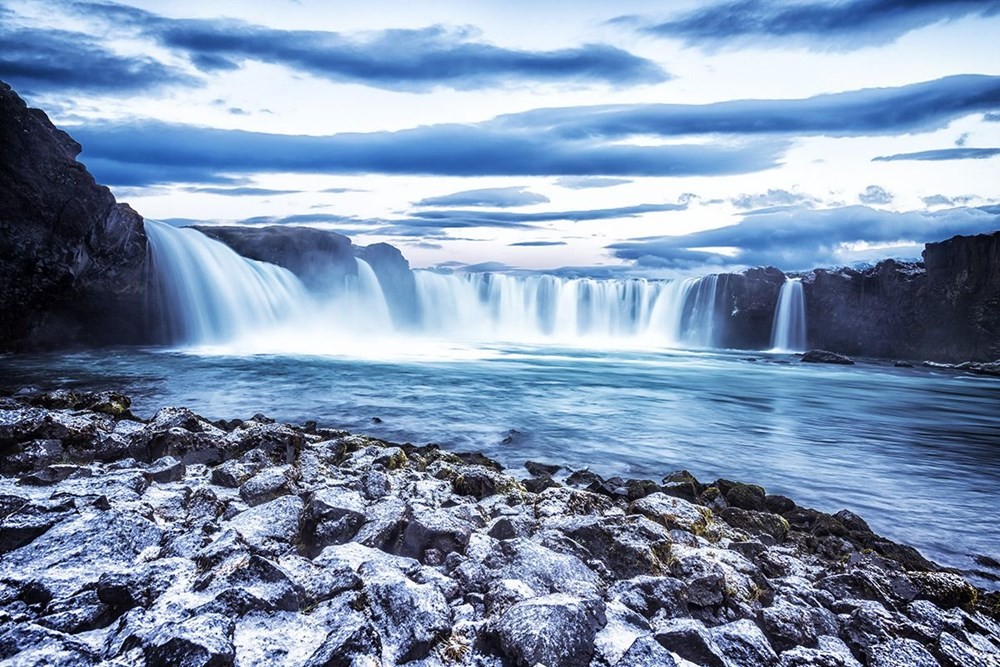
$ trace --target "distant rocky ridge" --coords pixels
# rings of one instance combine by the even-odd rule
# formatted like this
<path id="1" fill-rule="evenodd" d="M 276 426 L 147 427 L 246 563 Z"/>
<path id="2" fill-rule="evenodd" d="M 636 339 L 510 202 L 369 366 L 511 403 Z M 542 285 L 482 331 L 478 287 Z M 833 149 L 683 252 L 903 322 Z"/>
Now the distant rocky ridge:
<path id="1" fill-rule="evenodd" d="M 155 272 L 151 266 L 142 217 L 97 183 L 76 159 L 81 147 L 65 133 L 55 128 L 42 111 L 29 108 L 5 83 L 0 83 L 0 267 L 0 351 L 63 347 L 76 344 L 158 343 Z M 810 346 L 849 355 L 949 362 L 1000 360 L 1000 232 L 927 244 L 922 264 L 887 260 L 870 269 L 818 269 L 803 275 Z M 414 274 L 398 249 L 384 243 L 358 248 L 346 237 L 332 232 L 300 227 L 202 227 L 197 228 L 247 257 L 272 262 L 294 271 L 309 287 L 321 291 L 330 279 L 357 272 L 355 257 L 365 260 L 376 273 L 397 326 L 404 328 L 419 319 Z M 774 268 L 754 268 L 739 274 L 722 274 L 717 281 L 716 344 L 729 349 L 768 349 L 774 312 L 785 274 Z"/>
<path id="2" fill-rule="evenodd" d="M 264 416 L 211 422 L 183 408 L 163 408 L 147 421 L 131 415 L 129 397 L 117 394 L 61 391 L 0 396 L 0 663 L 57 667 L 222 667 L 419 665 L 423 667 L 673 667 L 965 667 L 1000 663 L 1000 594 L 973 587 L 961 574 L 937 566 L 912 549 L 875 534 L 863 519 L 848 511 L 825 514 L 751 484 L 722 479 L 706 484 L 680 470 L 658 481 L 611 478 L 530 461 L 523 476 L 479 454 L 456 454 L 428 446 L 399 445 L 317 426 L 280 424 Z M 980 566 L 1000 574 L 1000 563 L 985 555 Z"/>

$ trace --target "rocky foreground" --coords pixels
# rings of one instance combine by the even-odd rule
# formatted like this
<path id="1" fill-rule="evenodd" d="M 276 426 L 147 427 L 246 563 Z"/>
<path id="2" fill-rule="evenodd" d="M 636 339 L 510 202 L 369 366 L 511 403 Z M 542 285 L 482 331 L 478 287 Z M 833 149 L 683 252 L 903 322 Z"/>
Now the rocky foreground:
<path id="1" fill-rule="evenodd" d="M 486 457 L 390 443 L 306 424 L 292 427 L 257 415 L 249 420 L 211 423 L 183 408 L 163 408 L 148 422 L 131 416 L 126 396 L 59 392 L 0 398 L 0 665 L 305 666 L 443 665 L 650 666 L 1000 666 L 1000 600 L 923 558 L 914 550 L 876 535 L 853 513 L 823 514 L 756 486 L 721 480 L 704 485 L 685 472 L 671 473 L 663 481 L 604 479 L 583 470 L 560 476 L 557 467 L 526 463 L 530 478 L 519 479 Z"/>

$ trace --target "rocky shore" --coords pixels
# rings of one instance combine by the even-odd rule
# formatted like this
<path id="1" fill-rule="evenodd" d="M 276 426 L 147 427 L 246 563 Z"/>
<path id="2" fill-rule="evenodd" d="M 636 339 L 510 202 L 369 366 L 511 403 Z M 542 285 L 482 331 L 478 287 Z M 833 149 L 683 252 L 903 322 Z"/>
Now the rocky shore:
<path id="1" fill-rule="evenodd" d="M 522 665 L 626 667 L 688 665 L 719 667 L 982 666 L 1000 665 L 1000 597 L 923 558 L 917 551 L 874 534 L 863 519 L 845 510 L 829 516 L 752 485 L 722 479 L 708 485 L 681 471 L 658 480 L 620 480 L 528 461 L 525 475 L 477 454 L 455 454 L 430 446 L 399 445 L 316 426 L 279 424 L 265 417 L 212 423 L 184 408 L 164 408 L 147 421 L 132 416 L 127 396 L 61 392 L 0 397 L 0 665 L 228 666 Z"/>

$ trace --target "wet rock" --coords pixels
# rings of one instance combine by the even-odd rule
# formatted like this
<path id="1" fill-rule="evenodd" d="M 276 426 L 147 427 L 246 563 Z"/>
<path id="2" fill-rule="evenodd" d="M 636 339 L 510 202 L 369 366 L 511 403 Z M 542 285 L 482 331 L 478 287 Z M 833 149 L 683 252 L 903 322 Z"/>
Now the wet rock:
<path id="1" fill-rule="evenodd" d="M 917 598 L 928 600 L 943 608 L 961 607 L 969 605 L 976 599 L 978 595 L 975 589 L 959 575 L 941 572 L 913 572 L 908 576 L 917 589 Z"/>
<path id="2" fill-rule="evenodd" d="M 496 631 L 503 654 L 519 665 L 535 665 L 540 663 L 552 667 L 572 667 L 588 663 L 594 651 L 594 638 L 607 621 L 603 603 L 599 600 L 591 600 L 560 594 L 555 594 L 524 601 L 511 607 L 497 622 Z"/>
<path id="3" fill-rule="evenodd" d="M 767 511 L 772 513 L 782 515 L 795 509 L 797 505 L 790 499 L 781 495 L 766 495 L 764 500 L 765 508 Z"/>
<path id="4" fill-rule="evenodd" d="M 819 647 L 815 648 L 796 647 L 782 652 L 780 656 L 779 667 L 862 667 L 842 641 L 835 637 L 829 636 L 821 636 L 818 641 Z"/>
<path id="5" fill-rule="evenodd" d="M 598 575 L 575 556 L 557 553 L 528 539 L 518 538 L 497 542 L 481 564 L 492 579 L 520 580 L 538 594 L 543 595 L 557 592 L 592 597 L 599 595 L 601 584 Z"/>
<path id="6" fill-rule="evenodd" d="M 976 646 L 961 641 L 948 631 L 939 636 L 935 653 L 940 657 L 942 664 L 948 667 L 995 667 L 1000 664 L 1000 647 L 995 640 L 991 642 L 982 637 Z"/>
<path id="7" fill-rule="evenodd" d="M 491 469 L 481 466 L 468 466 L 459 474 L 452 479 L 452 488 L 457 495 L 470 496 L 481 499 L 499 492 L 512 490 L 517 488 L 516 481 Z"/>
<path id="8" fill-rule="evenodd" d="M 727 667 L 763 667 L 776 664 L 778 658 L 765 636 L 758 626 L 749 620 L 743 619 L 710 629 L 709 633 L 724 656 Z"/>
<path id="9" fill-rule="evenodd" d="M 239 489 L 240 497 L 251 507 L 265 503 L 293 492 L 293 472 L 290 466 L 280 466 L 263 470 L 247 480 Z"/>
<path id="10" fill-rule="evenodd" d="M 349 564 L 332 560 L 325 562 L 323 566 L 318 566 L 308 559 L 292 554 L 281 557 L 278 564 L 287 575 L 301 591 L 303 607 L 310 607 L 333 598 L 342 593 L 361 589 L 362 583 L 360 578 Z"/>
<path id="11" fill-rule="evenodd" d="M 219 614 L 207 613 L 187 619 L 181 623 L 164 625 L 152 636 L 144 647 L 144 652 L 148 667 L 232 667 L 235 655 L 232 641 L 234 621 Z"/>
<path id="12" fill-rule="evenodd" d="M 285 496 L 249 509 L 235 516 L 229 525 L 242 536 L 251 549 L 265 556 L 279 556 L 292 547 L 299 537 L 299 520 L 304 508 L 302 500 L 295 496 Z"/>
<path id="13" fill-rule="evenodd" d="M 853 365 L 854 361 L 850 357 L 832 352 L 821 350 L 811 350 L 802 355 L 800 361 L 808 363 L 818 363 L 848 365 Z"/>
<path id="14" fill-rule="evenodd" d="M 549 521 L 548 526 L 557 529 L 585 549 L 590 559 L 600 561 L 606 569 L 618 578 L 627 578 L 647 574 L 659 574 L 667 570 L 664 560 L 669 554 L 670 536 L 663 527 L 641 516 L 632 515 L 623 517 L 589 518 L 571 518 Z"/>
<path id="15" fill-rule="evenodd" d="M 697 534 L 701 534 L 708 526 L 712 516 L 710 511 L 705 508 L 679 498 L 670 496 L 663 493 L 653 493 L 635 501 L 629 507 L 630 512 L 639 513 L 661 524 L 670 529 L 677 528 Z"/>
<path id="16" fill-rule="evenodd" d="M 12 551 L 29 543 L 76 512 L 72 501 L 64 500 L 59 502 L 35 503 L 19 496 L 1 496 L 7 509 L 6 515 L 0 521 L 0 555 Z"/>
<path id="17" fill-rule="evenodd" d="M 866 651 L 868 667 L 940 667 L 938 661 L 919 643 L 910 639 L 894 639 L 878 645 L 868 647 Z"/>
<path id="18" fill-rule="evenodd" d="M 780 516 L 767 512 L 760 512 L 732 507 L 727 507 L 716 511 L 718 515 L 730 526 L 754 535 L 766 535 L 779 542 L 784 541 L 790 529 L 789 522 Z"/>
<path id="19" fill-rule="evenodd" d="M 453 552 L 464 552 L 474 528 L 473 524 L 465 520 L 457 513 L 448 509 L 429 510 L 421 508 L 413 508 L 409 521 L 403 530 L 398 547 L 392 552 L 426 562 L 428 552 L 435 551 L 440 560 Z"/>
<path id="20" fill-rule="evenodd" d="M 255 474 L 262 468 L 262 464 L 254 464 L 234 459 L 225 462 L 213 469 L 211 477 L 212 483 L 227 488 L 238 488 Z"/>
<path id="21" fill-rule="evenodd" d="M 533 476 L 535 477 L 554 476 L 561 468 L 561 466 L 554 464 L 549 464 L 532 461 L 527 461 L 524 465 L 525 469 Z"/>
<path id="22" fill-rule="evenodd" d="M 378 659 L 382 652 L 382 644 L 378 633 L 372 624 L 362 614 L 351 614 L 344 617 L 338 617 L 336 626 L 329 632 L 323 642 L 305 662 L 304 667 L 353 667 L 366 664 L 363 658 L 370 657 L 372 667 L 379 664 Z"/>
<path id="23" fill-rule="evenodd" d="M 677 663 L 672 654 L 651 636 L 643 636 L 634 640 L 632 644 L 619 661 L 615 663 L 614 667 L 676 667 Z"/>
<path id="24" fill-rule="evenodd" d="M 676 654 L 683 659 L 704 667 L 728 667 L 721 649 L 701 622 L 691 619 L 675 619 L 658 628 L 655 638 L 663 647 Z"/>
<path id="25" fill-rule="evenodd" d="M 763 608 L 759 615 L 761 626 L 776 651 L 781 652 L 798 646 L 807 647 L 816 647 L 818 636 L 811 613 L 806 609 L 784 601 L 780 601 L 770 607 Z"/>
<path id="26" fill-rule="evenodd" d="M 382 658 L 388 664 L 403 663 L 427 657 L 433 645 L 451 629 L 451 613 L 444 595 L 433 584 L 419 584 L 411 581 L 398 571 L 381 567 L 374 563 L 364 563 L 359 569 L 359 575 L 364 582 L 364 591 L 372 619 L 382 639 Z"/>
<path id="27" fill-rule="evenodd" d="M 61 632 L 30 623 L 0 625 L 0 661 L 12 667 L 85 667 L 96 664 L 100 658 L 87 644 Z"/>
<path id="28" fill-rule="evenodd" d="M 720 479 L 715 482 L 715 486 L 723 493 L 729 506 L 742 509 L 761 512 L 766 510 L 765 498 L 766 493 L 763 487 Z"/>
<path id="29" fill-rule="evenodd" d="M 160 459 L 154 462 L 146 469 L 145 474 L 152 482 L 163 483 L 174 482 L 182 480 L 186 473 L 186 467 L 184 464 L 173 457 L 168 456 Z"/>
<path id="30" fill-rule="evenodd" d="M 387 551 L 394 550 L 404 529 L 408 523 L 411 515 L 410 507 L 403 501 L 393 496 L 388 496 L 374 503 L 367 508 L 364 515 L 366 521 L 354 536 L 355 541 L 366 546 Z"/>
<path id="31" fill-rule="evenodd" d="M 68 478 L 80 470 L 79 466 L 67 464 L 53 464 L 35 472 L 24 475 L 18 480 L 18 484 L 33 486 L 48 486 L 56 484 Z"/>
<path id="32" fill-rule="evenodd" d="M 363 473 L 359 482 L 361 494 L 368 500 L 376 500 L 387 496 L 391 493 L 392 485 L 389 477 L 384 471 L 376 469 L 368 470 Z"/>
<path id="33" fill-rule="evenodd" d="M 100 600 L 94 590 L 83 590 L 71 596 L 46 605 L 45 614 L 39 617 L 36 622 L 40 625 L 69 634 L 76 634 L 105 627 L 111 623 L 115 617 L 111 608 Z"/>
<path id="34" fill-rule="evenodd" d="M 687 615 L 687 587 L 680 580 L 670 577 L 639 576 L 631 579 L 616 582 L 608 588 L 608 598 L 621 602 L 647 619 L 661 611 L 666 618 L 673 618 Z"/>

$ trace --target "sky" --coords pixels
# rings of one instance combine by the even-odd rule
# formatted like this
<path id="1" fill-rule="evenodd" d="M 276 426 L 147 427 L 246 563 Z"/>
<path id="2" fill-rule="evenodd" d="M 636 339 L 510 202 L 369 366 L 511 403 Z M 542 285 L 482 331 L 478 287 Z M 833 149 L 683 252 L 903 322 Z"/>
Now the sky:
<path id="1" fill-rule="evenodd" d="M 399 247 L 414 267 L 517 269 L 595 275 L 695 275 L 769 264 L 790 271 L 894 257 L 918 258 L 923 243 L 1000 228 L 1000 0 L 723 0 L 718 2 L 429 0 L 410 2 L 148 0 L 125 3 L 0 0 L 0 78 L 83 144 L 80 159 L 99 180 L 146 217 L 178 224 L 304 225 L 339 231 L 360 245 L 386 241 Z"/>

